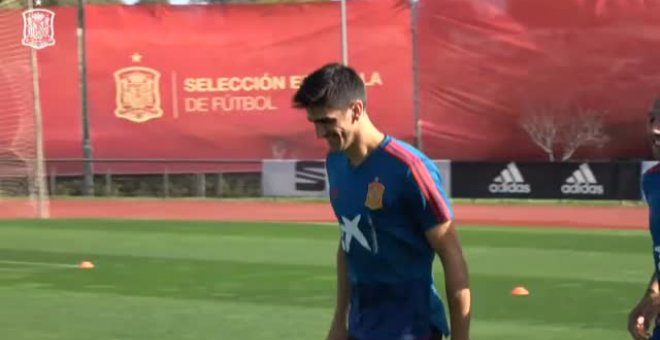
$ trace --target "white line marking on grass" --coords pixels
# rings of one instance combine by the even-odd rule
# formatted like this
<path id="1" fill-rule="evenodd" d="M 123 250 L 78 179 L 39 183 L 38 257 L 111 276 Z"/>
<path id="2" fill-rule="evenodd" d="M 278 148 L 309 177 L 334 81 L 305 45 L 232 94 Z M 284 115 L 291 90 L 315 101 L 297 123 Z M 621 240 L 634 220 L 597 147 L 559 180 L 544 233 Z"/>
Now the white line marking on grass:
<path id="1" fill-rule="evenodd" d="M 34 269 L 27 268 L 9 267 L 4 267 L 6 268 L 0 267 L 0 272 L 9 272 L 13 273 L 28 272 L 32 272 L 33 270 Z"/>
<path id="2" fill-rule="evenodd" d="M 51 267 L 58 268 L 78 268 L 78 265 L 73 264 L 55 263 L 40 262 L 24 261 L 23 261 L 0 260 L 0 264 L 20 265 L 29 266 Z"/>

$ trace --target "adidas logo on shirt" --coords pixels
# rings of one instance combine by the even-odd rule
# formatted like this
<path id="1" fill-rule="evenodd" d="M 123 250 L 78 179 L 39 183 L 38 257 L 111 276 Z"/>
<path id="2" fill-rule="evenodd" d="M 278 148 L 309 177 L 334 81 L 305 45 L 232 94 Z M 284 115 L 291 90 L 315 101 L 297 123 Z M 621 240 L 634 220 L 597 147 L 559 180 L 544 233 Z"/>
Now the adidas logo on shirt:
<path id="1" fill-rule="evenodd" d="M 599 184 L 592 171 L 587 163 L 582 163 L 576 171 L 565 180 L 565 184 L 561 186 L 561 192 L 565 194 L 581 194 L 600 195 L 604 194 L 604 187 Z"/>
<path id="2" fill-rule="evenodd" d="M 494 178 L 493 183 L 489 185 L 489 192 L 494 193 L 530 193 L 531 189 L 530 185 L 526 183 L 516 164 L 512 162 L 508 164 L 506 168 L 502 170 L 498 176 Z"/>

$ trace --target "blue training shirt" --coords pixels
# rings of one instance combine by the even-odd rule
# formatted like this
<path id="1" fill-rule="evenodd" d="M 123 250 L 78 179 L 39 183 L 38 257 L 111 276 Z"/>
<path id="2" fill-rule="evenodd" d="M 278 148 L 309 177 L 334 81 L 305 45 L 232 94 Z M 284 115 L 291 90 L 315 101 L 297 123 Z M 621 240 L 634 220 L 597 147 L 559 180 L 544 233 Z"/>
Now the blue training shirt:
<path id="1" fill-rule="evenodd" d="M 660 163 L 644 172 L 642 182 L 642 186 L 645 199 L 649 207 L 650 216 L 649 219 L 649 226 L 652 237 L 654 253 L 654 259 L 656 267 L 656 275 L 660 281 Z"/>
<path id="2" fill-rule="evenodd" d="M 418 150 L 408 144 L 387 135 L 383 142 L 357 167 L 352 166 L 344 153 L 329 153 L 326 164 L 330 189 L 330 200 L 336 216 L 341 226 L 341 245 L 346 255 L 351 292 L 349 316 L 349 334 L 357 340 L 420 340 L 430 337 L 432 326 L 445 335 L 450 334 L 442 301 L 435 287 L 432 274 L 432 264 L 436 254 L 425 238 L 425 231 L 454 217 L 452 208 L 443 189 L 441 176 L 435 164 Z"/>

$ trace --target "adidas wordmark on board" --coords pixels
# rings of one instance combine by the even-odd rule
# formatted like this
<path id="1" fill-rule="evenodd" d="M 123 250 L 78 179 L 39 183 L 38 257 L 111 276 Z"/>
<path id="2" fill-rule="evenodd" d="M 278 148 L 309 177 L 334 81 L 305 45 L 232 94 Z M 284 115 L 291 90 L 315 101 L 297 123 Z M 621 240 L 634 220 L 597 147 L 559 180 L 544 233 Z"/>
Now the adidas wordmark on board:
<path id="1" fill-rule="evenodd" d="M 530 193 L 531 189 L 530 184 L 526 183 L 521 173 L 515 163 L 511 162 L 502 170 L 498 176 L 493 179 L 493 183 L 489 184 L 489 192 L 494 193 Z"/>

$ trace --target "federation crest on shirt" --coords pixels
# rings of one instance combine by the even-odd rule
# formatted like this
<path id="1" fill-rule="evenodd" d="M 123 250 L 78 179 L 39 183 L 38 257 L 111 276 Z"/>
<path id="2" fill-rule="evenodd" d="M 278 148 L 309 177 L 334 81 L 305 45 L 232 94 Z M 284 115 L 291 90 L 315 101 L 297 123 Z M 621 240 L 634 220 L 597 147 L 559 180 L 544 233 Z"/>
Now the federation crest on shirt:
<path id="1" fill-rule="evenodd" d="M 30 9 L 22 12 L 23 20 L 23 35 L 22 44 L 35 49 L 41 49 L 46 47 L 55 45 L 54 30 L 54 21 L 55 13 L 46 9 Z"/>
<path id="2" fill-rule="evenodd" d="M 377 210 L 383 208 L 383 198 L 385 187 L 379 180 L 377 176 L 372 183 L 369 184 L 368 189 L 365 205 L 368 208 L 372 210 Z"/>

